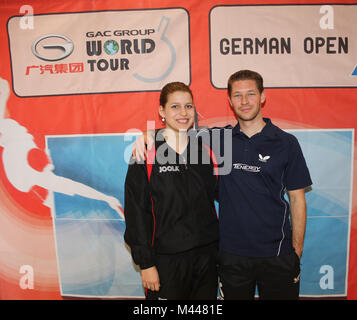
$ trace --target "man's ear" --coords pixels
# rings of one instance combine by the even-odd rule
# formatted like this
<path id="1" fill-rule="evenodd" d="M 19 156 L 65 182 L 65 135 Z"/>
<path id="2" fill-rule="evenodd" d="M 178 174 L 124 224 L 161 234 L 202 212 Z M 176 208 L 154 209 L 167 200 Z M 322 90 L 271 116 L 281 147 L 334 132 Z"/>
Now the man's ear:
<path id="1" fill-rule="evenodd" d="M 263 104 L 264 103 L 266 99 L 266 95 L 264 89 L 261 94 L 261 98 L 260 101 L 261 99 L 261 104 Z"/>
<path id="2" fill-rule="evenodd" d="M 231 100 L 230 96 L 229 98 L 228 96 L 228 100 L 231 107 L 233 107 Z"/>

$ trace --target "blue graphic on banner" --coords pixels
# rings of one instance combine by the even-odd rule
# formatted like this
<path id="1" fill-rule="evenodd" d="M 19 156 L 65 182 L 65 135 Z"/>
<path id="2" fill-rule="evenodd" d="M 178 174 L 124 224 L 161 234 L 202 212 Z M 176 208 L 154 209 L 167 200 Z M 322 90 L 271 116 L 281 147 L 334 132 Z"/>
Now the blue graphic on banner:
<path id="1" fill-rule="evenodd" d="M 306 193 L 307 205 L 307 221 L 304 250 L 301 262 L 301 280 L 300 295 L 311 296 L 321 296 L 326 295 L 343 296 L 347 295 L 347 282 L 350 220 L 351 214 L 351 186 L 352 172 L 353 130 L 317 130 L 307 131 L 301 130 L 292 132 L 299 141 L 309 168 L 313 183 L 311 192 Z"/>
<path id="2" fill-rule="evenodd" d="M 287 130 L 298 138 L 309 168 L 313 183 L 312 190 L 306 194 L 307 204 L 307 222 L 304 251 L 301 262 L 301 286 L 300 295 L 305 296 L 342 296 L 346 295 L 351 207 L 351 190 L 353 141 L 353 130 Z M 138 269 L 132 262 L 129 249 L 123 241 L 123 233 L 125 229 L 125 222 L 121 220 L 117 212 L 104 201 L 100 201 L 85 197 L 54 194 L 54 224 L 57 254 L 62 294 L 70 296 L 105 297 L 144 297 Z M 123 205 L 124 201 L 124 185 L 131 149 L 130 144 L 135 140 L 133 135 L 116 134 L 111 135 L 92 135 L 57 137 L 47 137 L 47 144 L 56 174 L 77 181 L 106 195 L 116 197 Z"/>
<path id="3" fill-rule="evenodd" d="M 357 76 L 357 64 L 353 72 L 352 73 L 353 76 Z"/>
<path id="4" fill-rule="evenodd" d="M 118 214 L 106 202 L 76 195 L 72 197 L 57 193 L 54 196 L 55 209 L 54 224 L 60 283 L 62 295 L 73 296 L 100 297 L 143 297 L 144 295 L 137 267 L 133 264 L 129 250 L 124 243 L 123 236 L 125 228 L 125 223 Z M 79 182 L 96 190 L 103 194 L 115 197 L 123 204 L 124 200 L 124 183 L 131 151 L 131 144 L 135 139 L 135 135 L 128 135 L 125 142 L 125 135 L 95 136 L 87 136 L 47 137 L 47 144 L 55 170 L 56 174 Z"/>

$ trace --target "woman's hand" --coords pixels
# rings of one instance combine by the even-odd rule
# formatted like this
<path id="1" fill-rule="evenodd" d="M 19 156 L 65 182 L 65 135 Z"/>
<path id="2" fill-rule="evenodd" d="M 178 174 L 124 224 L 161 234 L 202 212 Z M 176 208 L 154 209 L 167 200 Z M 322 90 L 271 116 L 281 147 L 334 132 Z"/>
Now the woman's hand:
<path id="1" fill-rule="evenodd" d="M 159 291 L 160 287 L 159 275 L 156 267 L 154 266 L 149 268 L 141 270 L 141 274 L 143 287 L 148 289 L 152 291 Z"/>

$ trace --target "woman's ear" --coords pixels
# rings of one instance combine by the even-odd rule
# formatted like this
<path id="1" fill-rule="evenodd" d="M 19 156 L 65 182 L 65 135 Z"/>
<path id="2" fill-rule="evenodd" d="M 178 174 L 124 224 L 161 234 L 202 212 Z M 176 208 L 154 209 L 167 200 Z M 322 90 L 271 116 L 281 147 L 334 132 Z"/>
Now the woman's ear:
<path id="1" fill-rule="evenodd" d="M 164 107 L 160 105 L 159 110 L 159 115 L 163 118 L 165 118 L 165 111 Z"/>

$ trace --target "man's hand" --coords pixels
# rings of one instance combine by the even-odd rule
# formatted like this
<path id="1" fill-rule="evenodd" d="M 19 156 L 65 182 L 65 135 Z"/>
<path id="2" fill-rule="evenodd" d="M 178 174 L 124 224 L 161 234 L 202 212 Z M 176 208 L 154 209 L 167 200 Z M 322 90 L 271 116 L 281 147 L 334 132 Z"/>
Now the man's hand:
<path id="1" fill-rule="evenodd" d="M 159 291 L 160 287 L 159 275 L 156 267 L 154 266 L 149 268 L 148 268 L 140 271 L 141 274 L 143 287 L 148 289 L 152 291 Z"/>
<path id="2" fill-rule="evenodd" d="M 151 150 L 154 144 L 154 131 L 146 131 L 136 140 L 133 146 L 133 150 L 132 153 L 133 157 L 137 159 L 139 162 L 145 160 L 147 156 L 147 150 Z"/>

